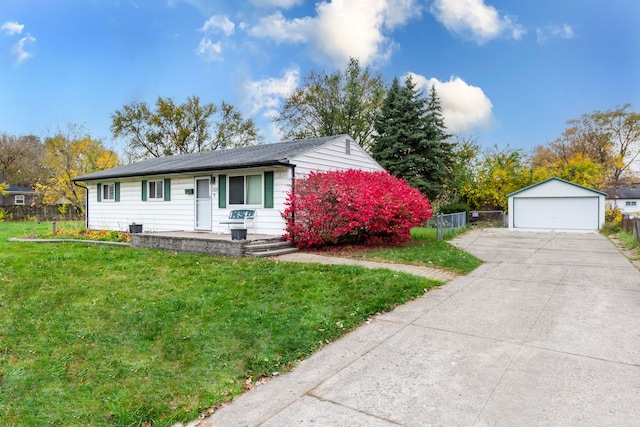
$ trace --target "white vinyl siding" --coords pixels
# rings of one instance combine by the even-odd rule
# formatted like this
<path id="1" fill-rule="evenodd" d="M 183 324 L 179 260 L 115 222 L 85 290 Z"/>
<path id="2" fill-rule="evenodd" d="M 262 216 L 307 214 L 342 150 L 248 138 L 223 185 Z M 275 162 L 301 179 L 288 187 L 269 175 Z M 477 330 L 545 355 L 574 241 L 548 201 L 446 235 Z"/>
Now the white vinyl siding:
<path id="1" fill-rule="evenodd" d="M 127 231 L 130 223 L 143 224 L 143 231 L 151 231 L 194 230 L 194 196 L 185 194 L 185 189 L 194 189 L 193 176 L 171 176 L 171 185 L 173 196 L 170 201 L 164 201 L 162 205 L 142 200 L 141 187 L 142 178 L 123 178 L 120 182 L 120 194 L 119 203 L 102 203 L 96 201 L 96 185 L 89 183 L 88 213 L 89 211 L 88 226 L 92 229 L 99 229 Z M 165 182 L 161 179 L 151 177 L 147 180 Z"/>
<path id="2" fill-rule="evenodd" d="M 354 141 L 347 144 L 345 139 L 337 139 L 309 152 L 300 155 L 291 159 L 291 163 L 295 165 L 296 176 L 300 177 L 305 175 L 312 171 L 324 171 L 354 169 L 369 171 L 379 171 L 384 170 L 368 153 Z"/>

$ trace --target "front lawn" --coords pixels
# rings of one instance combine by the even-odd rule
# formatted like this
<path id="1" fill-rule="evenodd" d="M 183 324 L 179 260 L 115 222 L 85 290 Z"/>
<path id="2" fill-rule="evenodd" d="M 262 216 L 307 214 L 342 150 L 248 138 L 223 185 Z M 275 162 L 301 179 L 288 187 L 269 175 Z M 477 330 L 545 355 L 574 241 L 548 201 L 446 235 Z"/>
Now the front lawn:
<path id="1" fill-rule="evenodd" d="M 165 425 L 195 419 L 199 413 L 237 395 L 259 378 L 288 371 L 300 360 L 378 312 L 385 311 L 419 295 L 438 282 L 386 270 L 369 270 L 360 267 L 289 264 L 266 259 L 238 259 L 76 243 L 45 244 L 8 242 L 8 237 L 43 234 L 52 224 L 0 223 L 0 425 L 128 426 Z"/>

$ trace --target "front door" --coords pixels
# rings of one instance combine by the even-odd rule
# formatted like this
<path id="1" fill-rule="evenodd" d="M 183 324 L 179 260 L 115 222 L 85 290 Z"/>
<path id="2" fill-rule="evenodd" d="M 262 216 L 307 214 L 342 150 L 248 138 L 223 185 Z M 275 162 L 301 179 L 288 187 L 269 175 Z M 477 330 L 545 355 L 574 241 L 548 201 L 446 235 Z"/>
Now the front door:
<path id="1" fill-rule="evenodd" d="M 195 178 L 196 195 L 195 208 L 195 230 L 210 231 L 212 222 L 211 217 L 211 202 L 210 177 Z"/>

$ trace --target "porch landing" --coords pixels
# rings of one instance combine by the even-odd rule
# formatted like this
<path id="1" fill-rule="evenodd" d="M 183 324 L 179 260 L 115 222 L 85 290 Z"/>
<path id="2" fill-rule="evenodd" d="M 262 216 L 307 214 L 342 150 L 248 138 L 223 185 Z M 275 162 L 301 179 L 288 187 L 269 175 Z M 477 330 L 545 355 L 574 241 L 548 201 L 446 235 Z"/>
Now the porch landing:
<path id="1" fill-rule="evenodd" d="M 206 232 L 173 231 L 171 232 L 154 232 L 134 233 L 130 235 L 132 247 L 164 250 L 178 252 L 203 253 L 222 256 L 237 257 L 253 256 L 258 257 L 276 256 L 298 251 L 291 244 L 280 236 L 252 234 L 247 234 L 247 240 L 232 240 L 230 234 L 221 234 Z"/>

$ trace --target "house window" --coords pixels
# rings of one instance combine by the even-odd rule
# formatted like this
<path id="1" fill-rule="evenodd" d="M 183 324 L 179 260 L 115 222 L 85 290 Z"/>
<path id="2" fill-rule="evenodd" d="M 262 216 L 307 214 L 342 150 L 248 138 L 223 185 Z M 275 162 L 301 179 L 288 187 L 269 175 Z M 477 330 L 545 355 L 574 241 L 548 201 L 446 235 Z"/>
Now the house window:
<path id="1" fill-rule="evenodd" d="M 164 199 L 164 185 L 163 187 L 164 182 L 161 180 L 157 181 L 149 181 L 148 186 L 149 184 L 149 199 L 153 199 L 162 200 Z"/>
<path id="2" fill-rule="evenodd" d="M 631 206 L 635 207 L 637 204 L 637 202 L 635 201 L 626 201 L 625 206 Z"/>
<path id="3" fill-rule="evenodd" d="M 115 185 L 116 184 L 113 183 L 109 184 L 103 184 L 102 187 L 102 200 L 107 201 L 114 201 L 115 199 Z"/>
<path id="4" fill-rule="evenodd" d="M 15 205 L 24 205 L 25 203 L 25 196 L 23 195 L 15 195 Z"/>
<path id="5" fill-rule="evenodd" d="M 262 181 L 262 175 L 233 176 L 229 177 L 229 205 L 262 205 L 262 199 L 263 190 Z"/>

